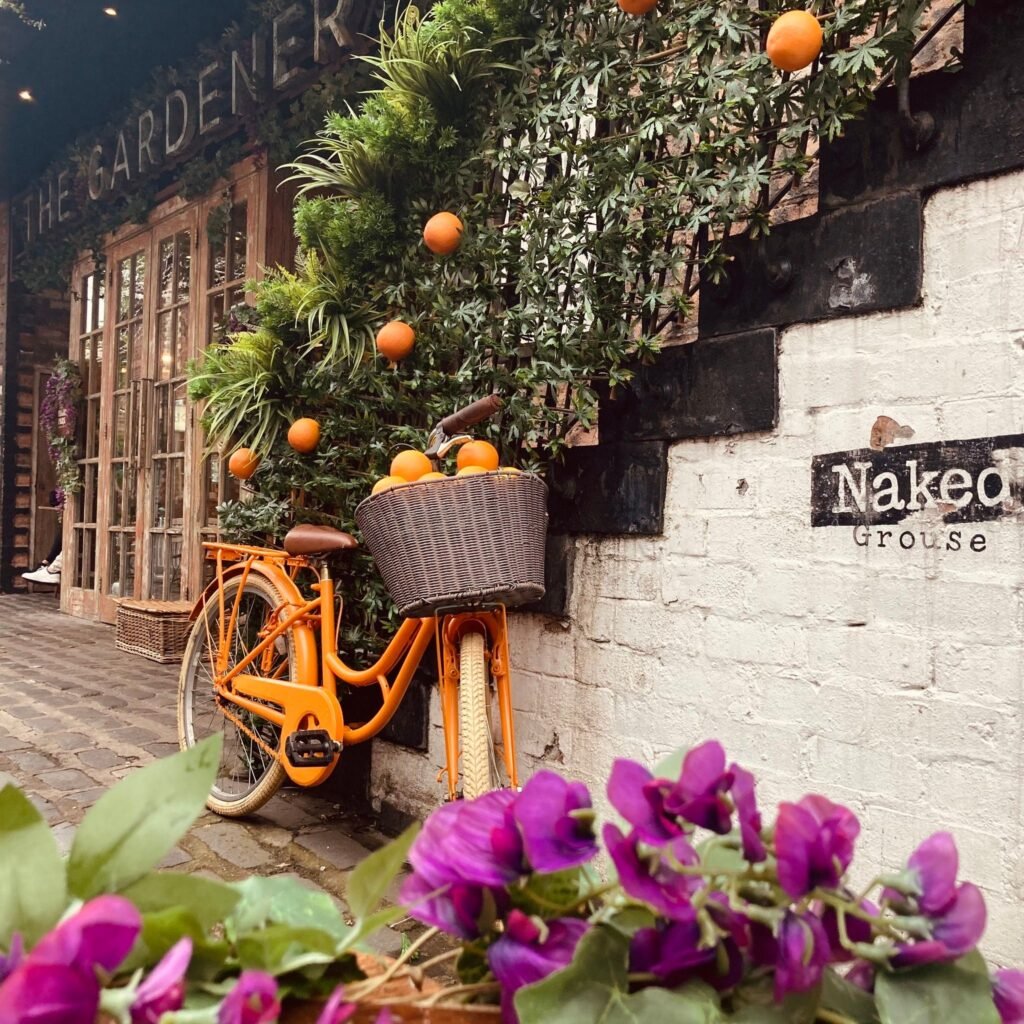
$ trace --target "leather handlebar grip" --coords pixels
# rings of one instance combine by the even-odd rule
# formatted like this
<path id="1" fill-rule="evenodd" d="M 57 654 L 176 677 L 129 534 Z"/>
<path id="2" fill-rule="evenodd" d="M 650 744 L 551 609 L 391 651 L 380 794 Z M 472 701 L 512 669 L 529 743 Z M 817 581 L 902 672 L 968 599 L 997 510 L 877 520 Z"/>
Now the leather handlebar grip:
<path id="1" fill-rule="evenodd" d="M 440 426 L 446 435 L 451 436 L 458 434 L 479 423 L 491 417 L 503 407 L 503 401 L 499 396 L 492 394 L 469 405 L 442 420 Z"/>

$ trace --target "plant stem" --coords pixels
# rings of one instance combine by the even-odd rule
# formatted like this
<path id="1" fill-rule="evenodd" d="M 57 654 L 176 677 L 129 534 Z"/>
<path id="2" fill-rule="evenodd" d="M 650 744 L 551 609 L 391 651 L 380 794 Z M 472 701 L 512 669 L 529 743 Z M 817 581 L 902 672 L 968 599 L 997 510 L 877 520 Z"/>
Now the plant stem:
<path id="1" fill-rule="evenodd" d="M 822 1022 L 822 1024 L 857 1024 L 854 1020 L 843 1015 L 824 1009 L 818 1009 L 816 1013 L 816 1021 Z"/>
<path id="2" fill-rule="evenodd" d="M 439 934 L 439 929 L 435 927 L 429 929 L 414 942 L 409 947 L 404 953 L 389 966 L 387 970 L 377 977 L 368 979 L 364 982 L 351 985 L 354 998 L 358 992 L 358 998 L 363 998 L 388 982 L 405 966 L 411 958 L 425 943 Z"/>

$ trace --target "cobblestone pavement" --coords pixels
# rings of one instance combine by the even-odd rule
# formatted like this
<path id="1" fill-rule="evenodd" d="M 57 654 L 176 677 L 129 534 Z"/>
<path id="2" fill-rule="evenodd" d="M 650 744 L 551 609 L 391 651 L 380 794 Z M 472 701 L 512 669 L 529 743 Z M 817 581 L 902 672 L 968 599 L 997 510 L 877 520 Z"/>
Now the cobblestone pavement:
<path id="1" fill-rule="evenodd" d="M 0 776 L 7 774 L 24 789 L 47 819 L 65 850 L 86 809 L 110 786 L 147 763 L 177 750 L 175 701 L 179 665 L 164 666 L 115 649 L 113 628 L 61 614 L 54 598 L 44 595 L 0 595 Z M 284 788 L 256 815 L 244 821 L 228 821 L 206 812 L 172 853 L 165 866 L 233 881 L 251 875 L 291 874 L 341 899 L 349 871 L 383 840 L 366 820 L 345 813 L 316 792 Z M 379 951 L 394 953 L 402 946 L 402 936 L 396 931 L 380 936 Z"/>

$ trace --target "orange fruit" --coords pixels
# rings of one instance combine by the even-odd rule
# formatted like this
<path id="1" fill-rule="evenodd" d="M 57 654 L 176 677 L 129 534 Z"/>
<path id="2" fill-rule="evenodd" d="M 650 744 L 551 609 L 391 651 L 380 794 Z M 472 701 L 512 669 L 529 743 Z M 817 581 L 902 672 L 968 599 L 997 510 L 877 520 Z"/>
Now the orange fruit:
<path id="1" fill-rule="evenodd" d="M 261 460 L 250 448 L 238 448 L 231 456 L 228 463 L 229 472 L 240 480 L 249 480 L 256 471 Z"/>
<path id="2" fill-rule="evenodd" d="M 293 423 L 289 429 L 287 436 L 288 443 L 297 451 L 301 453 L 310 453 L 317 447 L 321 434 L 320 425 L 314 418 L 301 418 Z"/>
<path id="3" fill-rule="evenodd" d="M 500 460 L 498 450 L 487 441 L 475 440 L 466 443 L 458 450 L 457 463 L 459 470 L 469 467 L 476 466 L 486 470 L 498 470 Z"/>
<path id="4" fill-rule="evenodd" d="M 820 24 L 814 15 L 805 10 L 791 10 L 783 14 L 774 22 L 767 37 L 766 52 L 773 65 L 783 71 L 794 72 L 807 67 L 819 56 L 823 45 L 823 32 Z"/>
<path id="5" fill-rule="evenodd" d="M 468 465 L 458 470 L 457 476 L 466 476 L 487 473 L 489 470 L 482 466 L 474 465 Z"/>
<path id="6" fill-rule="evenodd" d="M 374 485 L 371 493 L 375 495 L 389 489 L 407 484 L 409 481 L 402 477 L 394 475 L 389 475 L 378 480 Z"/>
<path id="7" fill-rule="evenodd" d="M 447 479 L 446 474 L 439 472 L 433 471 L 423 475 L 418 479 L 422 482 L 425 481 L 442 480 Z"/>
<path id="8" fill-rule="evenodd" d="M 455 215 L 449 212 L 440 212 L 431 217 L 428 221 L 423 232 L 424 242 L 429 250 L 438 255 L 449 255 L 458 249 L 461 243 L 464 226 L 461 220 Z"/>
<path id="9" fill-rule="evenodd" d="M 657 4 L 658 0 L 618 0 L 618 6 L 626 13 L 637 16 L 643 16 L 650 12 Z"/>
<path id="10" fill-rule="evenodd" d="M 413 450 L 405 450 L 396 455 L 391 464 L 390 469 L 390 475 L 400 477 L 409 482 L 416 481 L 433 470 L 433 466 L 429 458 L 421 452 Z"/>
<path id="11" fill-rule="evenodd" d="M 416 334 L 412 327 L 400 320 L 394 320 L 382 327 L 376 337 L 376 346 L 381 355 L 393 362 L 397 363 L 410 355 L 414 347 Z"/>

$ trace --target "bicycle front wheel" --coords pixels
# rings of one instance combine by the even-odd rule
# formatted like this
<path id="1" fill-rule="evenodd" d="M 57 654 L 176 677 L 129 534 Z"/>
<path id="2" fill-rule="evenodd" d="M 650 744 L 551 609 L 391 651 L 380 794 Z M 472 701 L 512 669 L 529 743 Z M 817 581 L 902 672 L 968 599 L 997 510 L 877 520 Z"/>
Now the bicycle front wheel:
<path id="1" fill-rule="evenodd" d="M 461 745 L 462 794 L 464 799 L 473 799 L 500 786 L 488 709 L 490 697 L 488 672 L 485 654 L 485 636 L 479 632 L 471 631 L 463 635 L 460 642 L 459 727 Z"/>
<path id="2" fill-rule="evenodd" d="M 194 624 L 183 659 L 178 692 L 178 730 L 181 749 L 188 749 L 206 737 L 219 733 L 224 739 L 220 763 L 207 805 L 210 810 L 225 817 L 242 817 L 264 806 L 287 777 L 280 760 L 281 729 L 256 713 L 217 700 L 213 673 L 223 628 L 226 637 L 236 600 L 239 604 L 234 630 L 228 641 L 228 670 L 255 648 L 282 599 L 271 582 L 254 573 L 248 576 L 239 600 L 242 579 L 235 577 L 224 582 L 223 623 L 221 616 L 221 601 L 215 596 L 208 601 Z M 295 663 L 293 639 L 290 632 L 278 638 L 248 669 L 253 675 L 292 681 Z"/>

